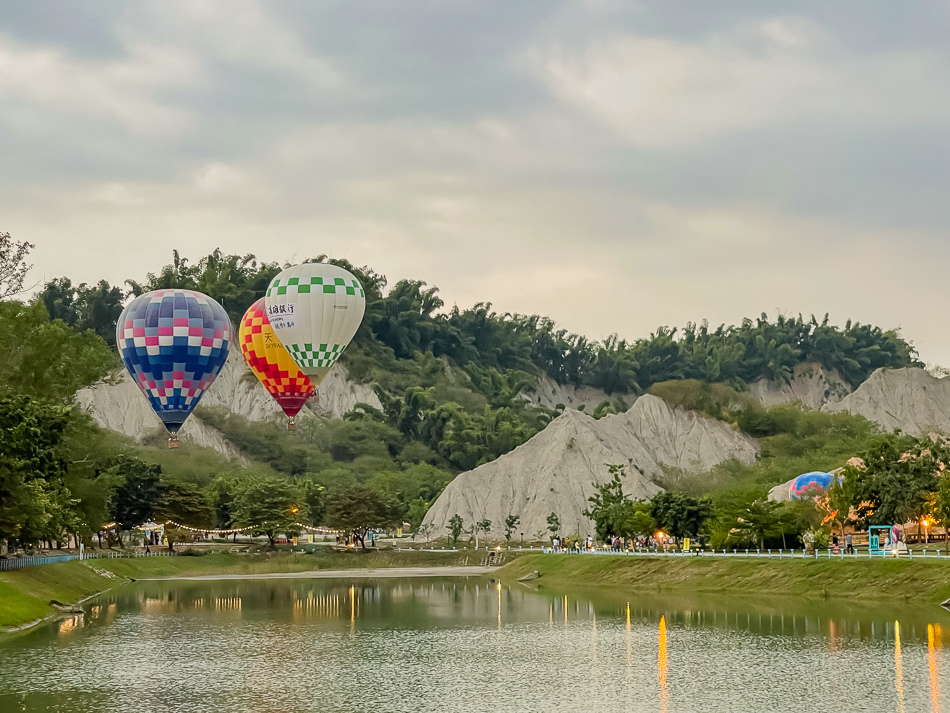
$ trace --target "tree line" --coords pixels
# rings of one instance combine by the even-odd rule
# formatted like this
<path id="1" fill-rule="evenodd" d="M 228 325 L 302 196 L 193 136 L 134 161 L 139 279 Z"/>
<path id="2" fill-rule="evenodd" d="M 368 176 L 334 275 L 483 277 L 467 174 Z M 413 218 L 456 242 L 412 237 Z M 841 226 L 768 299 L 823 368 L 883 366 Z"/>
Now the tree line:
<path id="1" fill-rule="evenodd" d="M 366 316 L 352 348 L 357 373 L 373 371 L 367 359 L 407 360 L 427 354 L 445 358 L 466 371 L 471 364 L 473 384 L 495 396 L 498 390 L 486 381 L 486 370 L 548 376 L 559 383 L 601 388 L 607 393 L 635 394 L 647 391 L 653 384 L 679 378 L 726 383 L 740 389 L 760 377 L 787 382 L 797 364 L 813 361 L 837 372 L 854 388 L 878 368 L 918 365 L 916 351 L 895 331 L 847 320 L 843 328 L 830 324 L 827 314 L 823 319 L 779 316 L 771 320 L 764 314 L 736 325 L 711 327 L 706 323 L 690 323 L 682 328 L 660 327 L 647 337 L 629 341 L 613 335 L 600 343 L 566 331 L 547 317 L 496 312 L 489 301 L 446 311 L 438 289 L 419 280 L 403 279 L 387 290 L 388 279 L 369 267 L 317 256 L 352 271 L 366 288 Z M 235 324 L 254 300 L 262 297 L 270 281 L 282 268 L 275 262 L 259 262 L 254 255 L 225 255 L 219 250 L 192 263 L 174 251 L 172 262 L 142 280 L 128 279 L 122 288 L 105 282 L 74 285 L 67 276 L 47 283 L 40 297 L 50 316 L 82 331 L 91 330 L 113 345 L 114 327 L 125 298 L 159 288 L 187 288 L 205 292 L 222 304 Z"/>

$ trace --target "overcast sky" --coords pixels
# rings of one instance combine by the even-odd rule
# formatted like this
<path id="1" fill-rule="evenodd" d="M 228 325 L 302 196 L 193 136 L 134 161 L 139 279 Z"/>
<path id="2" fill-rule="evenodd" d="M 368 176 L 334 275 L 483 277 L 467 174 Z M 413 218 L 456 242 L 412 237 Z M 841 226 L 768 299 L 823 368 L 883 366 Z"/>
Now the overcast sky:
<path id="1" fill-rule="evenodd" d="M 732 322 L 764 312 L 810 313 L 901 328 L 926 360 L 950 365 L 950 240 L 950 2 L 833 2 L 569 2 L 443 2 L 30 2 L 0 3 L 0 229 L 35 244 L 33 280 L 67 275 L 78 281 L 140 279 L 169 261 L 172 248 L 196 258 L 216 248 L 281 263 L 325 253 L 375 268 L 394 281 L 408 276 L 439 286 L 448 305 L 492 301 L 497 310 L 544 314 L 591 338 L 644 336 L 659 325 Z"/>

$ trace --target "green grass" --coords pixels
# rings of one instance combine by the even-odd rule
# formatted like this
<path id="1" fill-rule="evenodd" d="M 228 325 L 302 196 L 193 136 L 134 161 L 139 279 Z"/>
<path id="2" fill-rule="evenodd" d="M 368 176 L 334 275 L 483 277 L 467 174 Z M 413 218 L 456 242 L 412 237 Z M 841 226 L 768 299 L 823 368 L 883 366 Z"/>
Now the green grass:
<path id="1" fill-rule="evenodd" d="M 710 592 L 742 594 L 787 595 L 800 597 L 839 598 L 939 603 L 950 596 L 950 561 L 868 560 L 809 560 L 682 558 L 569 555 L 525 555 L 503 566 L 497 576 L 509 582 L 535 570 L 541 574 L 540 582 L 556 586 L 603 586 L 645 591 Z"/>
<path id="2" fill-rule="evenodd" d="M 351 552 L 333 552 L 314 554 L 269 553 L 257 555 L 240 555 L 221 553 L 195 557 L 165 557 L 76 561 L 38 566 L 0 574 L 0 629 L 17 627 L 53 614 L 55 610 L 48 602 L 74 603 L 133 579 L 211 574 L 256 574 L 373 568 L 453 566 L 479 563 L 479 556 L 472 552 L 425 552 L 363 551 L 355 550 Z M 96 570 L 113 573 L 115 577 L 99 574 Z"/>

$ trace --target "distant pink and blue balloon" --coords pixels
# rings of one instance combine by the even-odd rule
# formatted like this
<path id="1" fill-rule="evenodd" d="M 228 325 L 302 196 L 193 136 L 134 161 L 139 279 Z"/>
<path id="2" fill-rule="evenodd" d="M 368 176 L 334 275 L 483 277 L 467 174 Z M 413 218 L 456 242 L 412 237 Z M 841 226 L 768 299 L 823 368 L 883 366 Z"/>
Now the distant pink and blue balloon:
<path id="1" fill-rule="evenodd" d="M 810 472 L 798 476 L 788 483 L 789 492 L 789 499 L 794 500 L 810 497 L 814 497 L 822 492 L 826 492 L 835 477 L 833 474 L 825 472 Z"/>

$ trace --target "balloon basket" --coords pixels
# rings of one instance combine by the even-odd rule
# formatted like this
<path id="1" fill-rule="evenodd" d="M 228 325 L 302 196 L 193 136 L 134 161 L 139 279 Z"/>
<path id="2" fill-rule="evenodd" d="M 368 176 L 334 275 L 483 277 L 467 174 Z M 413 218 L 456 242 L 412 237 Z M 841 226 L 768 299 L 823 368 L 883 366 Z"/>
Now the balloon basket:
<path id="1" fill-rule="evenodd" d="M 290 417 L 287 422 L 287 430 L 290 431 L 296 431 L 296 422 L 294 417 Z"/>
<path id="2" fill-rule="evenodd" d="M 168 449 L 178 449 L 180 446 L 180 442 L 177 435 L 171 435 L 168 440 Z"/>

